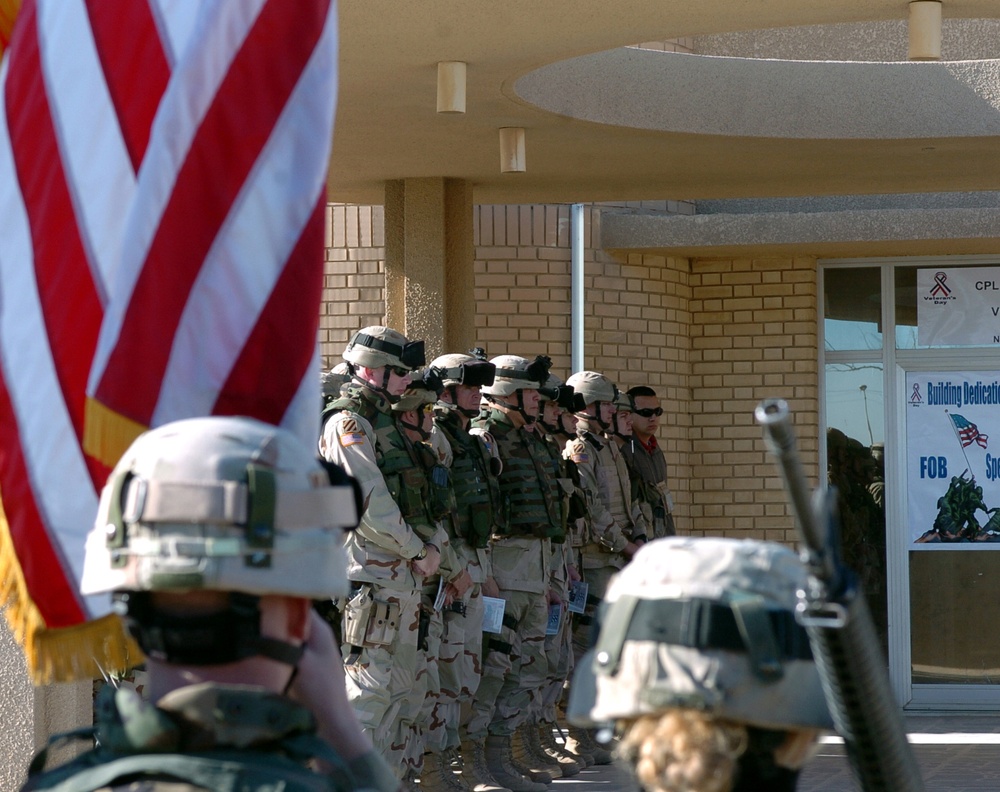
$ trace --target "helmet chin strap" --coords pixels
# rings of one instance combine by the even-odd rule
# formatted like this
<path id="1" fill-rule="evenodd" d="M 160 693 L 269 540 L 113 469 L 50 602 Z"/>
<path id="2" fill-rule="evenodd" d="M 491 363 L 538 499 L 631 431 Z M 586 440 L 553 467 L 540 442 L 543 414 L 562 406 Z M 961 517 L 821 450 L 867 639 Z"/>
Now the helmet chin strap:
<path id="1" fill-rule="evenodd" d="M 235 592 L 230 593 L 227 607 L 214 613 L 203 615 L 176 615 L 154 608 L 149 592 L 114 592 L 113 609 L 124 617 L 129 631 L 147 655 L 158 660 L 180 665 L 216 665 L 232 663 L 254 656 L 262 656 L 296 668 L 304 652 L 304 646 L 260 635 L 259 596 Z"/>
<path id="2" fill-rule="evenodd" d="M 398 419 L 399 423 L 406 428 L 416 432 L 420 435 L 421 439 L 425 441 L 429 440 L 431 433 L 423 428 L 422 424 L 414 425 L 403 419 L 401 414 Z"/>
<path id="3" fill-rule="evenodd" d="M 606 432 L 612 424 L 601 419 L 601 401 L 599 400 L 592 403 L 595 407 L 595 415 L 592 416 L 588 414 L 587 415 L 588 420 L 594 420 L 601 428 L 602 432 Z"/>

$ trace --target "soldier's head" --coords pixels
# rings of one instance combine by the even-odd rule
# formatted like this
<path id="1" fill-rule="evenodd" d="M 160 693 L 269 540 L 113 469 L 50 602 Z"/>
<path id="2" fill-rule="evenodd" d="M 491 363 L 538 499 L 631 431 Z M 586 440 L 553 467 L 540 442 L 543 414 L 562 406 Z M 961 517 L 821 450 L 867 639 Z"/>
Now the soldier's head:
<path id="1" fill-rule="evenodd" d="M 355 379 L 389 399 L 393 402 L 409 385 L 411 372 L 425 364 L 423 341 L 410 341 L 398 331 L 382 326 L 368 326 L 353 334 L 343 354 L 343 358 L 350 366 Z"/>
<path id="2" fill-rule="evenodd" d="M 576 419 L 574 414 L 580 405 L 580 398 L 575 393 L 572 387 L 568 385 L 561 379 L 550 373 L 539 390 L 541 406 L 538 421 L 547 433 L 569 437 L 575 435 Z"/>
<path id="3" fill-rule="evenodd" d="M 501 355 L 491 360 L 495 367 L 494 383 L 482 388 L 482 394 L 486 400 L 509 415 L 518 424 L 533 424 L 538 418 L 540 407 L 538 390 L 547 377 L 551 361 L 546 357 L 538 356 L 532 361 L 516 355 Z"/>
<path id="4" fill-rule="evenodd" d="M 731 780 L 738 762 L 766 761 L 779 776 L 796 770 L 807 759 L 818 732 L 832 726 L 807 634 L 794 618 L 799 592 L 808 585 L 807 570 L 796 554 L 780 544 L 751 540 L 675 537 L 649 542 L 610 582 L 599 615 L 600 628 L 594 648 L 577 663 L 568 711 L 570 721 L 579 725 L 613 723 L 623 735 L 618 752 L 635 768 L 641 755 L 656 757 L 646 764 L 644 786 L 657 789 L 702 788 L 701 784 L 657 786 L 652 780 L 686 775 L 690 767 L 715 768 L 721 780 Z"/>
<path id="5" fill-rule="evenodd" d="M 290 675 L 301 654 L 311 601 L 342 596 L 348 592 L 343 532 L 357 523 L 358 501 L 350 479 L 336 466 L 324 467 L 304 444 L 286 430 L 252 419 L 231 417 L 181 419 L 145 433 L 134 441 L 113 470 L 103 490 L 94 529 L 88 534 L 81 590 L 87 595 L 111 591 L 114 605 L 153 664 L 221 667 L 251 659 Z"/>
<path id="6" fill-rule="evenodd" d="M 478 358 L 470 354 L 445 354 L 433 360 L 431 366 L 441 373 L 444 390 L 441 395 L 442 401 L 451 405 L 467 418 L 471 419 L 477 416 L 480 410 L 482 387 L 494 384 L 496 366 L 492 363 Z"/>
<path id="7" fill-rule="evenodd" d="M 567 380 L 567 384 L 572 386 L 576 394 L 580 396 L 582 409 L 577 410 L 577 415 L 584 428 L 606 431 L 610 428 L 616 408 L 615 403 L 618 393 L 617 387 L 611 380 L 602 374 L 592 371 L 582 371 L 574 374 Z"/>
<path id="8" fill-rule="evenodd" d="M 414 440 L 428 440 L 433 426 L 433 408 L 444 388 L 440 370 L 433 366 L 414 372 L 409 386 L 393 405 L 392 409 L 401 427 Z"/>
<path id="9" fill-rule="evenodd" d="M 632 419 L 634 407 L 632 397 L 625 393 L 619 392 L 615 401 L 616 412 L 612 424 L 612 432 L 617 436 L 624 439 L 630 438 L 633 434 L 633 430 Z"/>
<path id="10" fill-rule="evenodd" d="M 644 441 L 656 433 L 659 426 L 659 419 L 663 412 L 656 392 L 648 386 L 636 386 L 628 390 L 628 395 L 632 397 L 634 404 L 632 419 L 633 430 L 634 434 Z"/>

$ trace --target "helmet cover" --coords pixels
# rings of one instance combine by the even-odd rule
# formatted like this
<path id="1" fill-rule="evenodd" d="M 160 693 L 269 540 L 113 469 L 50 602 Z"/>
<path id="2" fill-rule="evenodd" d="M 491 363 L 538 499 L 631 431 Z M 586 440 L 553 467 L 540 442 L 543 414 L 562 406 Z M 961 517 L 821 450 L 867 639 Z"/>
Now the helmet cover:
<path id="1" fill-rule="evenodd" d="M 201 417 L 172 422 L 139 435 L 112 471 L 102 493 L 94 529 L 88 534 L 81 588 L 83 594 L 117 591 L 193 590 L 200 589 L 295 596 L 318 599 L 344 595 L 348 590 L 343 530 L 358 524 L 357 504 L 351 486 L 330 486 L 330 476 L 307 447 L 291 432 L 254 419 L 231 417 Z"/>

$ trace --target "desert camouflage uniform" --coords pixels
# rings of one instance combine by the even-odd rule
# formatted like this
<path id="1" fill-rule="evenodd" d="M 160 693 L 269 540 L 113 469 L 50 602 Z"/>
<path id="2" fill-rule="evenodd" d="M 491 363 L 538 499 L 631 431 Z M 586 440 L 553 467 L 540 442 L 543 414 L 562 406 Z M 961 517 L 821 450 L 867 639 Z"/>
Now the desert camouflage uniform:
<path id="1" fill-rule="evenodd" d="M 400 432 L 388 401 L 370 388 L 355 383 L 333 405 L 333 415 L 326 421 L 319 447 L 325 458 L 341 465 L 360 482 L 365 509 L 358 529 L 347 536 L 348 574 L 354 589 L 344 609 L 343 645 L 348 692 L 360 722 L 390 766 L 404 774 L 416 751 L 408 750 L 423 702 L 422 685 L 426 684 L 426 654 L 418 648 L 421 597 L 424 580 L 413 573 L 410 564 L 428 542 L 444 550 L 446 535 L 427 510 L 427 483 L 425 472 L 413 459 L 412 445 Z"/>
<path id="2" fill-rule="evenodd" d="M 460 743 L 459 725 L 467 722 L 482 677 L 483 619 L 482 584 L 492 573 L 490 538 L 493 534 L 500 495 L 496 477 L 498 463 L 491 454 L 483 437 L 471 434 L 463 428 L 454 407 L 442 404 L 435 414 L 435 428 L 448 442 L 451 454 L 448 460 L 451 470 L 452 491 L 455 499 L 453 518 L 448 524 L 453 550 L 470 574 L 472 585 L 459 604 L 444 611 L 444 627 L 439 660 L 440 668 L 441 696 L 434 710 L 431 730 L 443 729 L 439 749 L 456 748 Z"/>
<path id="3" fill-rule="evenodd" d="M 579 657 L 588 647 L 593 614 L 597 604 L 603 596 L 612 575 L 623 567 L 626 561 L 623 551 L 629 541 L 645 540 L 647 532 L 645 522 L 637 503 L 633 502 L 631 484 L 625 462 L 614 443 L 591 432 L 580 430 L 577 437 L 567 443 L 564 455 L 576 465 L 582 487 L 587 492 L 590 515 L 589 532 L 582 550 L 583 576 L 589 587 L 587 613 L 577 621 L 579 627 L 575 631 L 574 641 Z"/>
<path id="4" fill-rule="evenodd" d="M 649 540 L 675 535 L 676 531 L 672 514 L 673 508 L 673 497 L 666 480 L 666 461 L 662 451 L 657 444 L 652 452 L 648 451 L 636 436 L 626 440 L 621 447 L 622 455 L 627 464 L 635 498 L 651 531 Z"/>
<path id="5" fill-rule="evenodd" d="M 435 722 L 434 711 L 441 695 L 440 658 L 443 641 L 445 614 L 434 606 L 443 585 L 458 575 L 465 567 L 464 559 L 459 558 L 451 541 L 449 526 L 453 519 L 454 497 L 449 467 L 452 454 L 448 440 L 435 430 L 428 442 L 408 443 L 418 467 L 425 472 L 425 486 L 422 491 L 422 497 L 429 515 L 441 529 L 433 542 L 441 551 L 441 561 L 437 573 L 423 579 L 421 602 L 421 628 L 419 636 L 419 646 L 426 659 L 417 677 L 413 695 L 423 697 L 420 714 L 415 722 L 408 757 L 409 765 L 419 772 L 424 752 L 443 750 L 443 724 Z"/>
<path id="6" fill-rule="evenodd" d="M 550 465 L 543 438 L 527 427 L 517 429 L 502 411 L 493 408 L 482 420 L 476 422 L 477 429 L 488 431 L 494 438 L 503 467 L 499 480 L 501 504 L 498 534 L 493 537 L 492 560 L 493 576 L 507 605 L 501 635 L 488 635 L 481 682 L 467 730 L 472 739 L 481 740 L 488 734 L 510 736 L 538 704 L 547 673 L 544 645 L 548 613 L 547 595 L 551 560 L 551 538 L 561 532 L 562 517 L 558 483 Z"/>

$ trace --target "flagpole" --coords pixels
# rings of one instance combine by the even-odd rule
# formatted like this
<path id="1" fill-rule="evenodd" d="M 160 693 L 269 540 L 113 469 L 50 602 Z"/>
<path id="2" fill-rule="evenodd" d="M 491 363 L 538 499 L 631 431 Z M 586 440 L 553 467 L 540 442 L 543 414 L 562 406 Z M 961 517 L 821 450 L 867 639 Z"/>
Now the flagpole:
<path id="1" fill-rule="evenodd" d="M 948 417 L 948 422 L 951 426 L 962 451 L 964 457 L 965 457 L 967 465 L 967 470 L 972 474 L 974 479 L 975 474 L 972 470 L 970 461 L 965 450 L 965 446 L 962 442 L 961 437 L 959 434 L 957 426 L 951 416 L 949 411 L 945 408 L 945 412 Z"/>

